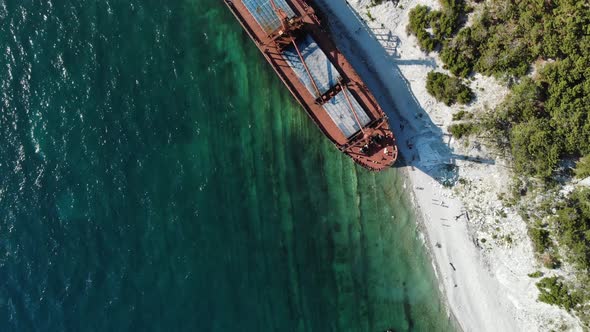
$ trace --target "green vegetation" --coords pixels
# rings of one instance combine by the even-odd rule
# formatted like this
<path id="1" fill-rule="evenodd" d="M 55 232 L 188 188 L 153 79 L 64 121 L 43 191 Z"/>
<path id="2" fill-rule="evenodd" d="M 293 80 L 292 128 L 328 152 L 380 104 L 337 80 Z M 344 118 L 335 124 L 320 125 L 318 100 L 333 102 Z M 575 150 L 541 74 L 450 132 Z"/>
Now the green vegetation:
<path id="1" fill-rule="evenodd" d="M 536 285 L 540 292 L 538 299 L 543 302 L 556 305 L 567 310 L 571 310 L 580 303 L 581 299 L 579 295 L 574 292 L 570 292 L 568 288 L 559 277 L 547 277 L 540 280 Z"/>
<path id="2" fill-rule="evenodd" d="M 453 124 L 448 127 L 448 131 L 452 134 L 453 137 L 457 138 L 461 138 L 464 136 L 468 136 L 471 134 L 475 133 L 477 128 L 474 124 L 470 123 L 460 123 L 458 124 Z"/>
<path id="3" fill-rule="evenodd" d="M 590 272 L 590 188 L 576 189 L 560 206 L 554 218 L 554 222 L 557 230 L 557 235 L 560 243 L 567 248 L 568 258 L 576 267 L 583 271 Z"/>
<path id="4" fill-rule="evenodd" d="M 513 2 L 502 0 L 494 0 L 481 4 L 470 27 L 460 29 L 467 8 L 461 1 L 441 0 L 442 10 L 434 11 L 425 6 L 418 6 L 411 10 L 408 31 L 416 36 L 422 49 L 428 52 L 440 47 L 440 55 L 447 69 L 456 77 L 467 77 L 475 71 L 518 83 L 513 86 L 512 93 L 501 106 L 486 119 L 490 131 L 495 134 L 501 147 L 508 148 L 513 153 L 517 173 L 549 179 L 563 158 L 577 158 L 590 154 L 590 68 L 590 6 L 580 1 L 571 0 L 531 2 L 527 1 Z M 455 101 L 466 102 L 473 97 L 465 91 L 460 97 L 447 90 L 449 79 L 443 80 L 438 76 L 429 78 L 431 95 L 449 105 Z M 533 68 L 533 62 L 538 68 L 535 78 L 522 77 Z M 580 174 L 590 174 L 590 161 L 582 164 Z M 533 141 L 532 146 L 528 144 L 529 140 Z"/>
<path id="5" fill-rule="evenodd" d="M 561 267 L 561 263 L 559 260 L 553 253 L 549 252 L 545 252 L 539 257 L 541 258 L 541 262 L 545 268 L 550 269 L 557 269 Z"/>
<path id="6" fill-rule="evenodd" d="M 471 28 L 465 28 L 460 31 L 454 39 L 446 41 L 440 55 L 441 55 L 441 59 L 445 64 L 445 68 L 447 69 L 456 76 L 465 77 L 472 73 L 475 63 L 480 56 L 478 46 L 481 43 L 472 37 L 478 33 Z"/>
<path id="7" fill-rule="evenodd" d="M 544 275 L 543 272 L 540 271 L 536 271 L 527 275 L 532 278 L 539 278 L 543 276 Z"/>
<path id="8" fill-rule="evenodd" d="M 549 121 L 542 119 L 533 118 L 525 122 L 519 123 L 514 126 L 509 136 L 511 143 L 515 169 L 517 172 L 534 175 L 539 177 L 548 178 L 557 164 L 559 159 L 559 148 L 554 141 L 554 136 L 551 135 L 551 129 Z"/>
<path id="9" fill-rule="evenodd" d="M 586 156 L 582 158 L 576 163 L 576 167 L 574 171 L 577 177 L 582 179 L 590 176 L 590 155 L 586 155 Z"/>
<path id="10" fill-rule="evenodd" d="M 511 87 L 511 92 L 500 105 L 468 123 L 463 122 L 454 124 L 448 128 L 454 137 L 462 137 L 481 130 L 498 148 L 512 158 L 516 179 L 525 180 L 529 184 L 515 186 L 513 192 L 515 202 L 530 191 L 537 192 L 535 186 L 547 188 L 573 174 L 562 167 L 577 161 L 573 172 L 580 179 L 590 176 L 590 3 L 581 0 L 524 1 L 495 0 L 469 2 L 476 8 L 469 27 L 461 28 L 467 8 L 460 2 L 441 0 L 442 10 L 435 11 L 421 5 L 411 10 L 408 31 L 416 36 L 423 51 L 439 50 L 444 66 L 454 77 L 430 72 L 427 82 L 427 89 L 436 99 L 449 105 L 455 102 L 467 102 L 474 96 L 460 89 L 461 79 L 477 73 L 497 78 Z M 562 261 L 573 266 L 576 283 L 566 284 L 562 279 L 555 277 L 542 279 L 538 284 L 541 293 L 539 300 L 573 310 L 586 322 L 590 321 L 590 189 L 577 188 L 566 197 L 553 200 L 540 210 L 523 210 L 521 215 L 530 221 L 529 232 L 535 251 L 546 268 L 558 268 Z M 453 115 L 454 121 L 465 121 L 467 112 L 461 111 Z M 459 91 L 464 92 L 460 100 Z M 567 288 L 576 287 L 574 292 Z"/>
<path id="11" fill-rule="evenodd" d="M 460 111 L 452 115 L 452 119 L 453 121 L 457 121 L 465 119 L 471 119 L 473 116 L 474 115 L 467 112 L 464 110 L 460 110 Z"/>
<path id="12" fill-rule="evenodd" d="M 441 55 L 445 63 L 450 68 L 461 68 L 465 70 L 473 69 L 484 74 L 500 76 L 510 75 L 518 77 L 523 76 L 529 69 L 532 62 L 539 58 L 557 58 L 579 51 L 583 45 L 576 45 L 578 37 L 582 35 L 588 22 L 586 17 L 577 13 L 578 9 L 584 11 L 584 6 L 579 6 L 580 2 L 573 0 L 531 3 L 527 1 L 512 2 L 496 0 L 487 2 L 475 18 L 473 25 L 469 28 L 462 31 L 451 41 L 447 45 Z M 565 36 L 562 44 L 559 36 Z"/>
<path id="13" fill-rule="evenodd" d="M 535 226 L 529 227 L 528 232 L 530 238 L 533 245 L 533 249 L 539 258 L 544 267 L 548 269 L 554 269 L 560 267 L 561 263 L 555 254 L 555 250 L 554 245 L 551 239 L 551 234 L 550 230 L 546 228 L 546 225 L 542 225 L 538 222 Z"/>
<path id="14" fill-rule="evenodd" d="M 408 32 L 416 36 L 421 49 L 428 52 L 433 51 L 439 43 L 435 38 L 435 37 L 425 30 L 430 27 L 430 10 L 427 6 L 419 5 L 412 9 L 409 14 L 410 18 L 410 22 L 407 28 Z"/>
<path id="15" fill-rule="evenodd" d="M 537 254 L 541 254 L 550 248 L 552 244 L 550 238 L 550 232 L 546 229 L 545 229 L 540 226 L 530 227 L 528 231 L 529 236 L 533 244 L 533 248 Z"/>
<path id="16" fill-rule="evenodd" d="M 373 17 L 369 9 L 367 9 L 367 13 L 366 14 L 370 21 L 372 22 L 376 20 L 375 17 Z"/>
<path id="17" fill-rule="evenodd" d="M 541 292 L 538 300 L 560 306 L 568 310 L 573 310 L 587 324 L 590 320 L 590 262 L 590 188 L 578 187 L 567 196 L 559 198 L 558 194 L 546 193 L 543 197 L 543 201 L 537 203 L 534 210 L 533 225 L 529 227 L 529 235 L 532 241 L 535 251 L 544 267 L 551 269 L 559 268 L 562 264 L 561 259 L 572 267 L 576 277 L 566 285 L 566 281 L 555 277 L 543 279 L 537 284 Z M 541 277 L 538 273 L 530 273 L 530 277 Z M 557 253 L 558 252 L 562 255 L 558 260 Z M 538 218 L 542 218 L 545 222 L 541 223 Z"/>
<path id="18" fill-rule="evenodd" d="M 438 100 L 443 102 L 447 105 L 451 105 L 457 102 L 461 104 L 467 104 L 473 99 L 474 95 L 470 88 L 463 84 L 460 79 L 454 78 L 442 73 L 434 72 L 430 72 L 427 77 L 426 87 L 428 92 Z"/>
<path id="19" fill-rule="evenodd" d="M 452 37 L 458 30 L 461 26 L 464 17 L 465 9 L 463 0 L 441 0 L 442 11 L 431 11 L 428 7 L 421 5 L 417 6 L 409 12 L 410 22 L 407 28 L 408 32 L 416 36 L 422 50 L 429 52 L 434 50 L 446 40 Z M 433 33 L 428 32 L 429 28 Z"/>
<path id="20" fill-rule="evenodd" d="M 500 142 L 512 151 L 517 172 L 548 179 L 556 169 L 560 159 L 588 155 L 590 151 L 590 61 L 590 6 L 579 1 L 568 0 L 545 2 L 514 2 L 495 0 L 485 4 L 475 17 L 472 27 L 463 29 L 453 38 L 445 42 L 441 51 L 441 58 L 449 70 L 455 75 L 464 77 L 475 71 L 488 75 L 520 81 L 513 87 L 511 95 L 490 116 L 488 123 Z M 532 67 L 534 61 L 540 69 L 534 79 L 522 78 Z M 533 139 L 533 147 L 526 143 Z"/>

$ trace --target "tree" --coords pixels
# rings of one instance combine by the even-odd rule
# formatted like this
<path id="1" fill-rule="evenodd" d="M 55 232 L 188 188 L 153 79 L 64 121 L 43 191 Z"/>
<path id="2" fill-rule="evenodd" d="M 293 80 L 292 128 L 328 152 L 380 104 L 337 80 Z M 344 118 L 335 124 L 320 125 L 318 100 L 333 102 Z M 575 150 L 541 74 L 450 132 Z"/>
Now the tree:
<path id="1" fill-rule="evenodd" d="M 568 259 L 579 268 L 587 272 L 590 268 L 590 189 L 576 189 L 558 209 L 554 218 L 559 238 L 559 242 L 568 248 Z"/>
<path id="2" fill-rule="evenodd" d="M 554 144 L 553 136 L 548 121 L 543 119 L 533 118 L 525 122 L 517 124 L 512 128 L 510 138 L 513 157 L 516 171 L 525 174 L 533 175 L 543 178 L 549 178 L 554 170 L 558 162 L 560 153 L 558 146 Z"/>
<path id="3" fill-rule="evenodd" d="M 441 59 L 450 72 L 457 76 L 463 77 L 467 77 L 473 70 L 475 63 L 479 57 L 479 44 L 471 37 L 471 30 L 470 27 L 463 29 L 458 33 L 456 37 L 446 42 L 441 52 Z"/>
<path id="4" fill-rule="evenodd" d="M 443 43 L 447 39 L 452 38 L 458 31 L 461 26 L 465 11 L 464 0 L 442 0 L 441 4 L 443 8 L 439 11 L 431 11 L 429 7 L 421 5 L 414 7 L 409 14 L 409 24 L 407 28 L 408 33 L 415 35 L 417 37 L 420 48 L 424 51 L 430 52 Z M 432 34 L 426 30 L 431 28 Z"/>

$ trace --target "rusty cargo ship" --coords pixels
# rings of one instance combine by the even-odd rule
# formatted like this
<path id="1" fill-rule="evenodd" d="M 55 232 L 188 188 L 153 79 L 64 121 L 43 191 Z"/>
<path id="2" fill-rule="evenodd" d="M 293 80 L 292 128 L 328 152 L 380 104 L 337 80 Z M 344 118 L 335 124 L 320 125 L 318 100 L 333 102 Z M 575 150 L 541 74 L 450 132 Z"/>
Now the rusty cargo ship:
<path id="1" fill-rule="evenodd" d="M 329 33 L 322 26 L 312 7 L 303 0 L 223 0 L 226 4 L 289 90 L 324 134 L 336 145 L 338 149 L 352 158 L 355 162 L 372 171 L 379 171 L 389 167 L 396 161 L 398 153 L 395 137 L 390 128 L 387 117 L 372 94 L 348 61 L 335 45 Z"/>

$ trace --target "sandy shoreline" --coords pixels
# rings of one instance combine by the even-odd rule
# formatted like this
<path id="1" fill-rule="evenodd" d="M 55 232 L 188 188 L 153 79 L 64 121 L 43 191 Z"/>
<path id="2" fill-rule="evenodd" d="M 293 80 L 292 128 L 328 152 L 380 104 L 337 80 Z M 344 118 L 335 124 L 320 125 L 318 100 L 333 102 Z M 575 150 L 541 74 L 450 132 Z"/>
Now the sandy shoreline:
<path id="1" fill-rule="evenodd" d="M 504 207 L 498 197 L 507 190 L 510 177 L 507 164 L 476 142 L 455 142 L 446 132 L 446 127 L 452 123 L 452 114 L 459 110 L 459 106 L 449 107 L 437 102 L 425 91 L 425 77 L 430 70 L 442 71 L 442 64 L 435 54 L 427 55 L 420 51 L 414 38 L 405 33 L 409 10 L 419 3 L 438 8 L 437 0 L 402 0 L 396 5 L 390 1 L 372 8 L 369 0 L 315 0 L 328 20 L 338 46 L 361 75 L 387 113 L 397 137 L 401 155 L 405 160 L 398 161 L 398 165 L 407 176 L 406 186 L 410 189 L 427 245 L 434 263 L 438 280 L 449 308 L 464 331 L 543 331 L 555 329 L 581 330 L 577 321 L 563 310 L 535 301 L 538 293 L 533 279 L 526 275 L 540 268 L 534 258 L 524 222 L 516 213 Z M 469 112 L 497 105 L 509 91 L 491 78 L 477 76 L 470 83 L 477 96 L 476 101 L 464 108 Z M 460 184 L 448 189 L 442 183 L 459 179 L 463 180 Z"/>
<path id="2" fill-rule="evenodd" d="M 442 273 L 440 263 L 434 259 L 434 251 L 436 247 L 436 243 L 433 244 L 432 239 L 427 238 L 429 231 L 426 226 L 426 220 L 424 215 L 418 202 L 418 198 L 414 190 L 411 190 L 407 187 L 413 184 L 405 182 L 404 187 L 410 195 L 410 200 L 415 209 L 416 214 L 415 214 L 417 226 L 423 237 L 425 246 L 428 254 L 432 260 L 431 262 L 436 278 L 439 282 L 439 288 L 441 300 L 446 306 L 448 318 L 453 321 L 454 325 L 464 330 L 459 320 L 456 316 L 454 311 L 450 309 L 449 304 L 448 306 L 449 301 L 445 287 L 440 281 Z M 409 180 L 411 175 L 408 169 L 405 168 L 400 170 L 404 177 Z"/>

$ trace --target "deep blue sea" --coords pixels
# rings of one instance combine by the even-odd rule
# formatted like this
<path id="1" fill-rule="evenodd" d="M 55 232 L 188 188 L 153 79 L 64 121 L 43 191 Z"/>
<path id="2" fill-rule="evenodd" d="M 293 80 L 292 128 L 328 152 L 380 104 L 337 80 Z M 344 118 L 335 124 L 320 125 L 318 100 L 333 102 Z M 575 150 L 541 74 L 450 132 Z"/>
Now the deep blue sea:
<path id="1" fill-rule="evenodd" d="M 400 174 L 394 169 L 375 175 L 355 166 L 324 137 L 296 103 L 220 0 L 0 0 L 0 331 L 385 331 L 453 331 L 440 296 Z"/>

